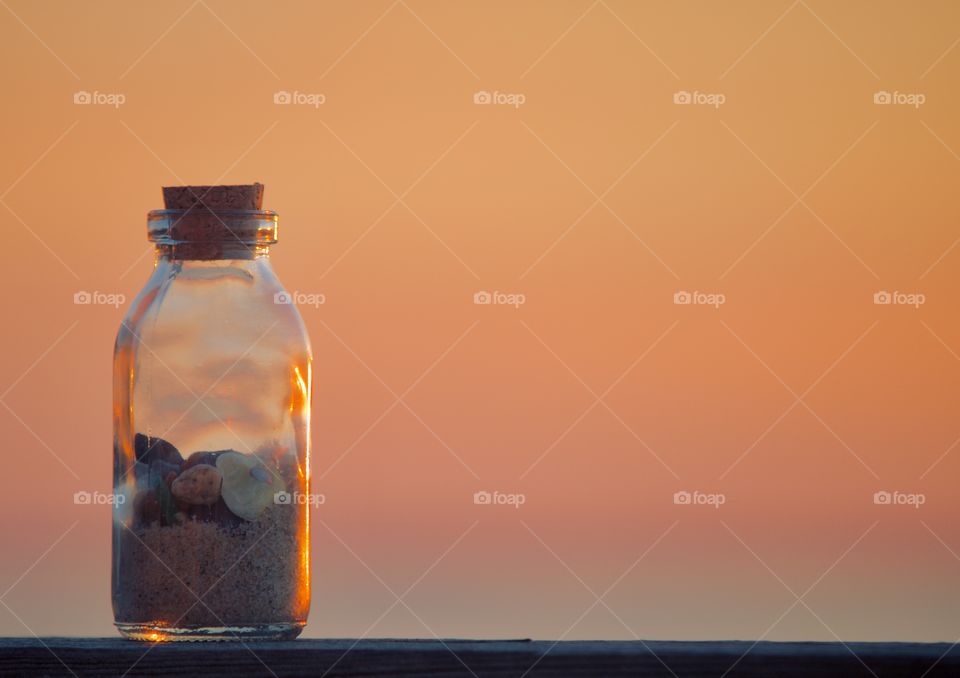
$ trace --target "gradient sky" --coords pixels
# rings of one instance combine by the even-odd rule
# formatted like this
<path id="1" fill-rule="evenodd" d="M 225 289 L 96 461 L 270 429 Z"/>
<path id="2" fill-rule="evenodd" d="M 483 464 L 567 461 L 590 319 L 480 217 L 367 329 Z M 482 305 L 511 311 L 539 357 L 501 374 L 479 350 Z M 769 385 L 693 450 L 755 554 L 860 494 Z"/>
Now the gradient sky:
<path id="1" fill-rule="evenodd" d="M 953 640 L 960 636 L 959 403 L 960 181 L 960 6 L 953 2 L 629 2 L 624 1 L 227 3 L 222 0 L 141 4 L 9 1 L 0 8 L 4 146 L 0 167 L 0 214 L 6 222 L 0 398 L 5 467 L 0 476 L 0 635 L 111 635 L 109 509 L 73 504 L 75 491 L 109 491 L 111 464 L 111 350 L 125 306 L 73 304 L 77 291 L 135 296 L 151 269 L 145 213 L 160 206 L 162 185 L 264 182 L 266 207 L 280 212 L 280 240 L 271 257 L 288 290 L 326 296 L 324 305 L 300 305 L 314 348 L 313 479 L 327 502 L 313 513 L 313 608 L 306 636 L 426 636 L 567 638 Z M 478 490 L 524 494 L 522 507 L 474 505 Z M 473 304 L 479 290 L 525 295 L 521 307 Z M 677 491 L 724 495 L 720 508 L 674 504 Z M 923 506 L 874 504 L 878 490 L 923 496 Z M 879 291 L 925 295 L 920 306 L 874 304 Z M 680 291 L 724 295 L 720 306 L 674 304 Z M 473 103 L 481 91 L 523 95 L 522 106 Z M 123 105 L 73 103 L 77 92 L 124 96 Z M 673 103 L 681 92 L 723 96 L 720 106 Z M 286 106 L 273 101 L 283 91 L 310 95 Z"/>

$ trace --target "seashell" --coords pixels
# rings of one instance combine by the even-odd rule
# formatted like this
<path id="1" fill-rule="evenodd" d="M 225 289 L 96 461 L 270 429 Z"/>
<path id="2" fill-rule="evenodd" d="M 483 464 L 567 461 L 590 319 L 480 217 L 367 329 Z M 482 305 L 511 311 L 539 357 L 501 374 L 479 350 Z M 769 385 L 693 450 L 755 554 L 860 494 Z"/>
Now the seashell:
<path id="1" fill-rule="evenodd" d="M 217 458 L 217 467 L 223 479 L 221 494 L 227 506 L 232 513 L 248 521 L 256 520 L 267 507 L 274 502 L 274 495 L 286 489 L 283 481 L 256 456 L 243 454 L 236 452 L 226 452 Z"/>

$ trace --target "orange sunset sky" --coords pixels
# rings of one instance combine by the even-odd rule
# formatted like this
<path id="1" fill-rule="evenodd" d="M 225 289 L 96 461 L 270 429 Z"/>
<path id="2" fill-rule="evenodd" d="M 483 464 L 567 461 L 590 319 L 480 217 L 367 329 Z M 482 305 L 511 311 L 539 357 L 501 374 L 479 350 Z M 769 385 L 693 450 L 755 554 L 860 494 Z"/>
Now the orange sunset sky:
<path id="1" fill-rule="evenodd" d="M 264 182 L 264 206 L 280 213 L 280 239 L 270 257 L 288 290 L 325 299 L 300 308 L 314 348 L 313 481 L 326 502 L 312 513 L 313 606 L 305 636 L 888 640 L 955 641 L 960 635 L 960 398 L 960 192 L 960 5 L 954 2 L 553 0 L 548 2 L 388 0 L 259 3 L 206 0 L 147 3 L 2 0 L 0 9 L 3 152 L 0 156 L 4 349 L 0 355 L 0 538 L 0 635 L 111 635 L 109 508 L 74 504 L 75 491 L 111 491 L 111 348 L 127 304 L 74 304 L 81 291 L 134 297 L 152 269 L 144 215 L 162 204 L 161 185 Z M 521 507 L 474 504 L 477 491 L 524 495 Z M 522 304 L 474 304 L 480 291 L 504 293 Z"/>

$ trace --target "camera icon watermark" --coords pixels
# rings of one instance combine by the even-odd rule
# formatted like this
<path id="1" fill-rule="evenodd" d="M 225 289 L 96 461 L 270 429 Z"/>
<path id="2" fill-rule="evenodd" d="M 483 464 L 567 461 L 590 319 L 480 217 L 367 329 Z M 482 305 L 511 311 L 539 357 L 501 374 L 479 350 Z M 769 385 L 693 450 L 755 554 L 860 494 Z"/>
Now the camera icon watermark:
<path id="1" fill-rule="evenodd" d="M 898 491 L 889 492 L 891 491 L 880 490 L 873 494 L 873 503 L 876 505 L 887 505 L 892 506 L 896 505 L 907 506 L 911 506 L 916 509 L 926 503 L 926 496 L 922 493 L 906 493 Z"/>
<path id="2" fill-rule="evenodd" d="M 298 291 L 289 292 L 285 291 L 274 293 L 274 303 L 280 305 L 312 306 L 316 308 L 326 303 L 326 298 L 324 294 L 316 293 L 306 293 Z"/>
<path id="3" fill-rule="evenodd" d="M 526 302 L 526 295 L 517 293 L 505 293 L 497 291 L 492 292 L 481 290 L 473 294 L 473 303 L 476 305 L 506 305 L 518 308 Z"/>
<path id="4" fill-rule="evenodd" d="M 705 506 L 711 506 L 716 509 L 726 503 L 726 498 L 724 494 L 720 493 L 705 493 L 698 491 L 688 491 L 682 490 L 673 493 L 673 504 L 678 505 Z"/>
<path id="5" fill-rule="evenodd" d="M 873 303 L 876 305 L 895 305 L 912 306 L 917 309 L 926 302 L 926 298 L 924 294 L 915 292 L 911 293 L 896 291 L 890 292 L 882 290 L 873 293 Z"/>
<path id="6" fill-rule="evenodd" d="M 294 105 L 309 106 L 318 108 L 326 102 L 326 96 L 321 93 L 309 93 L 297 91 L 290 92 L 290 91 L 281 90 L 273 93 L 273 103 L 276 105 Z"/>
<path id="7" fill-rule="evenodd" d="M 525 494 L 519 493 L 504 493 L 497 491 L 478 491 L 473 494 L 473 503 L 476 505 L 502 505 L 511 506 L 518 508 L 526 502 L 526 498 Z"/>
<path id="8" fill-rule="evenodd" d="M 76 291 L 73 296 L 73 303 L 77 305 L 108 305 L 116 308 L 125 303 L 125 295 L 120 293 L 107 293 L 95 291 L 91 292 L 85 291 Z"/>

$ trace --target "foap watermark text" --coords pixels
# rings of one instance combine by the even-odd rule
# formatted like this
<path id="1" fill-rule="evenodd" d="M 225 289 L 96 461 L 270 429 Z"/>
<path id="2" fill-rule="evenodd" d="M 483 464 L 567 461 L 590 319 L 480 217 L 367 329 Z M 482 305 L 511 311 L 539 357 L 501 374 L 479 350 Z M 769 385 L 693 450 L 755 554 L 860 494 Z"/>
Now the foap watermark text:
<path id="1" fill-rule="evenodd" d="M 513 306 L 517 308 L 525 303 L 526 299 L 525 295 L 517 293 L 507 293 L 496 291 L 491 292 L 482 290 L 477 292 L 473 295 L 473 303 L 476 305 L 504 305 Z"/>
<path id="2" fill-rule="evenodd" d="M 720 293 L 710 293 L 698 291 L 694 291 L 690 292 L 681 290 L 674 293 L 672 302 L 676 305 L 701 305 L 712 306 L 717 309 L 726 302 L 726 298 L 724 294 Z"/>
<path id="3" fill-rule="evenodd" d="M 511 93 L 496 91 L 490 91 L 483 90 L 473 93 L 473 103 L 477 105 L 493 105 L 512 106 L 517 109 L 526 102 L 526 96 L 521 93 Z"/>
<path id="4" fill-rule="evenodd" d="M 876 91 L 873 96 L 873 101 L 875 105 L 901 105 L 912 106 L 917 109 L 924 104 L 926 100 L 926 96 L 921 93 L 907 93 L 896 91 L 891 92 L 887 91 Z"/>
<path id="5" fill-rule="evenodd" d="M 918 308 L 925 303 L 926 298 L 924 294 L 915 292 L 911 293 L 896 291 L 891 292 L 885 291 L 879 291 L 874 293 L 872 302 L 876 305 L 894 305 L 911 306 Z"/>
<path id="6" fill-rule="evenodd" d="M 326 298 L 324 294 L 318 293 L 306 293 L 298 291 L 289 292 L 283 291 L 274 294 L 274 304 L 287 305 L 293 304 L 300 306 L 312 306 L 316 308 L 326 303 Z"/>
<path id="7" fill-rule="evenodd" d="M 279 505 L 306 505 L 315 508 L 326 503 L 325 495 L 316 493 L 307 493 L 280 491 L 274 494 L 274 504 Z"/>
<path id="8" fill-rule="evenodd" d="M 679 105 L 692 105 L 711 106 L 717 109 L 725 103 L 726 99 L 725 95 L 721 93 L 709 93 L 697 91 L 692 92 L 684 90 L 673 93 L 673 103 Z"/>
<path id="9" fill-rule="evenodd" d="M 273 103 L 277 105 L 290 105 L 309 106 L 318 108 L 326 102 L 326 95 L 319 93 L 309 93 L 297 91 L 290 92 L 290 91 L 281 90 L 274 93 L 273 98 Z"/>
<path id="10" fill-rule="evenodd" d="M 505 493 L 497 491 L 478 491 L 473 494 L 473 503 L 477 505 L 499 505 L 512 506 L 517 509 L 526 502 L 526 498 L 524 494 L 520 493 Z"/>
<path id="11" fill-rule="evenodd" d="M 73 102 L 77 105 L 92 105 L 111 106 L 118 108 L 125 103 L 126 99 L 125 95 L 121 93 L 108 93 L 96 91 L 91 92 L 82 90 L 73 93 Z"/>
<path id="12" fill-rule="evenodd" d="M 105 505 L 116 506 L 123 505 L 126 500 L 125 494 L 107 493 L 96 491 L 92 492 L 86 491 L 76 491 L 73 496 L 73 503 L 77 505 Z"/>
<path id="13" fill-rule="evenodd" d="M 922 493 L 906 493 L 898 491 L 889 491 L 881 490 L 873 493 L 873 504 L 878 505 L 903 506 L 910 506 L 917 509 L 922 505 L 926 503 L 926 496 Z"/>
<path id="14" fill-rule="evenodd" d="M 85 291 L 79 291 L 73 294 L 73 302 L 77 305 L 108 305 L 116 308 L 125 303 L 125 295 L 120 293 L 107 293 L 96 291 L 91 292 Z"/>
<path id="15" fill-rule="evenodd" d="M 698 491 L 685 491 L 681 490 L 674 493 L 672 502 L 676 505 L 707 506 L 718 508 L 727 502 L 724 494 L 720 493 L 706 493 Z"/>

